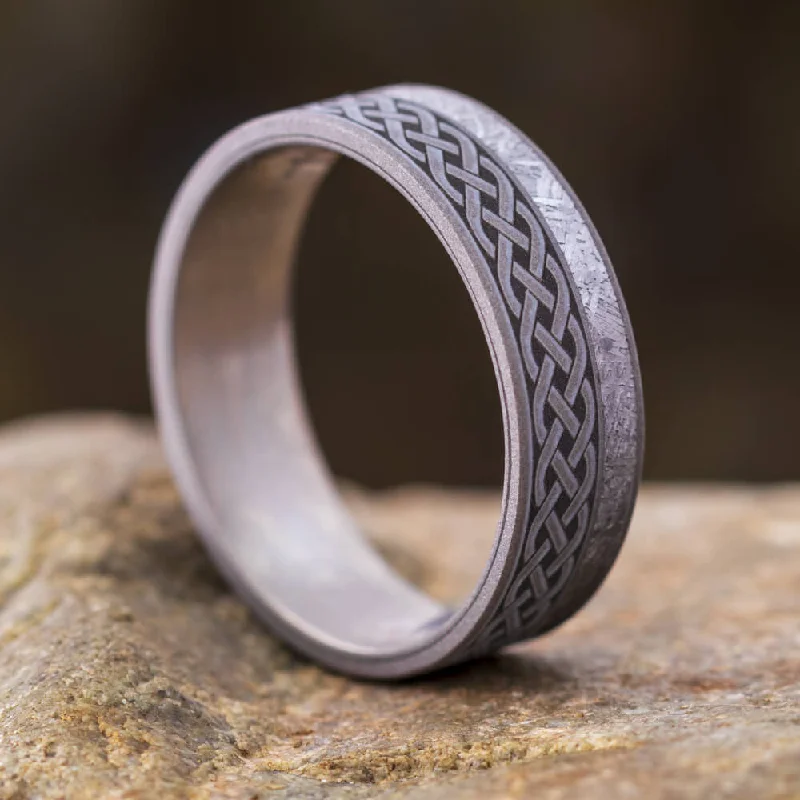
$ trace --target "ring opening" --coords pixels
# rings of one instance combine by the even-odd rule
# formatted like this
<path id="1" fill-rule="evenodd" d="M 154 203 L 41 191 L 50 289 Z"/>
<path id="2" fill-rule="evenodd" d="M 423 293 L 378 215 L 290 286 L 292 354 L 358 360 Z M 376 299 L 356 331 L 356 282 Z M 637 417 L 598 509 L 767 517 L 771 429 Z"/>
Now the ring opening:
<path id="1" fill-rule="evenodd" d="M 183 253 L 174 300 L 173 357 L 178 405 L 193 467 L 223 542 L 223 555 L 287 622 L 332 646 L 354 652 L 386 653 L 425 643 L 445 627 L 453 612 L 415 587 L 389 567 L 360 532 L 341 499 L 308 420 L 296 360 L 292 308 L 292 274 L 297 246 L 308 208 L 320 184 L 338 155 L 321 147 L 291 145 L 268 151 L 240 164 L 218 184 L 196 217 Z"/>

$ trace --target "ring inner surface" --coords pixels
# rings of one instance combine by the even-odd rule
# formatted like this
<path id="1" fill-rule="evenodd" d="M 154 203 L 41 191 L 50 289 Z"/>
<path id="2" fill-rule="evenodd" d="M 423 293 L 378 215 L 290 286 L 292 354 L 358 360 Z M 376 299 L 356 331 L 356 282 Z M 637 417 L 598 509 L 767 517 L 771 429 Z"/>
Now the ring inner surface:
<path id="1" fill-rule="evenodd" d="M 196 477 L 213 516 L 222 555 L 249 594 L 298 628 L 338 648 L 356 652 L 389 654 L 419 646 L 437 637 L 452 613 L 397 575 L 369 545 L 343 505 L 308 422 L 296 367 L 291 306 L 292 271 L 296 247 L 310 201 L 338 155 L 318 147 L 294 146 L 271 151 L 241 164 L 217 186 L 196 218 L 184 252 L 175 295 L 174 359 L 178 400 Z"/>

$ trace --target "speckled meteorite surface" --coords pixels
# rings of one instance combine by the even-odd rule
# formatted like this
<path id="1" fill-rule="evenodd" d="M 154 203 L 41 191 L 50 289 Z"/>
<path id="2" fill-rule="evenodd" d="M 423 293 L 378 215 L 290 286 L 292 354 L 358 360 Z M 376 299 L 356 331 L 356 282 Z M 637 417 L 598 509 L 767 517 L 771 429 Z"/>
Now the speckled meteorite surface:
<path id="1" fill-rule="evenodd" d="M 622 556 L 602 591 L 579 616 L 546 639 L 435 678 L 397 685 L 360 684 L 315 668 L 277 644 L 225 588 L 191 530 L 149 427 L 123 419 L 91 416 L 47 420 L 0 429 L 0 799 L 22 798 L 454 798 L 691 797 L 800 798 L 800 488 L 650 488 L 644 491 Z M 493 494 L 410 489 L 382 495 L 351 494 L 354 511 L 398 568 L 444 599 L 468 589 L 489 548 L 499 501 Z"/>

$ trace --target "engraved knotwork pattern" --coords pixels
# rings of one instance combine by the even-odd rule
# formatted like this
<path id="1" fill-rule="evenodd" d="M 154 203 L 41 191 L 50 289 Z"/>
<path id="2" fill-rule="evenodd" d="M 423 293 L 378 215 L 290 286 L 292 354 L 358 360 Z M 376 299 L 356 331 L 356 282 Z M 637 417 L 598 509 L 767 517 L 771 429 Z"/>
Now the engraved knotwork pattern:
<path id="1" fill-rule="evenodd" d="M 460 128 L 421 105 L 380 95 L 343 96 L 314 108 L 346 118 L 391 141 L 430 176 L 464 220 L 490 265 L 519 343 L 531 407 L 534 467 L 526 536 L 512 577 L 499 608 L 471 649 L 474 655 L 535 634 L 542 628 L 549 609 L 570 578 L 589 525 L 598 472 L 596 395 L 594 375 L 578 300 L 561 264 L 556 247 L 544 230 L 528 200 L 493 155 Z"/>

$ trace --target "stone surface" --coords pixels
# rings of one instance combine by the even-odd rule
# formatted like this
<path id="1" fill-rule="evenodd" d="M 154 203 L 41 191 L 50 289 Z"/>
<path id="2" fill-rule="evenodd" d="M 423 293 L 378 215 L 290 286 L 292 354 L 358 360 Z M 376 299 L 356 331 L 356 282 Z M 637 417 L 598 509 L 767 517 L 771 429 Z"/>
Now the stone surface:
<path id="1" fill-rule="evenodd" d="M 403 798 L 742 797 L 800 798 L 800 488 L 650 488 L 644 492 L 627 545 L 608 582 L 583 613 L 549 637 L 481 663 L 399 686 L 358 683 L 321 671 L 278 645 L 224 587 L 192 533 L 147 425 L 96 416 L 35 422 L 0 430 L 0 798 Z M 498 502 L 494 495 L 409 489 L 380 496 L 351 493 L 355 511 L 398 568 L 445 599 L 467 589 L 489 546 Z"/>

